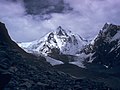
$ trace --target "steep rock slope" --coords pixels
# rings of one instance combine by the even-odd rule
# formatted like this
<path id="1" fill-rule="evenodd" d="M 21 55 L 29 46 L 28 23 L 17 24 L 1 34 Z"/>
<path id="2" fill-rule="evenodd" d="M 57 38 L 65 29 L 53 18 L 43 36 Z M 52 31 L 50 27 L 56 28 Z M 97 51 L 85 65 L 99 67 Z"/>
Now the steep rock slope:
<path id="1" fill-rule="evenodd" d="M 88 47 L 90 47 L 86 49 L 86 53 L 88 53 L 90 55 L 88 61 L 88 62 L 93 63 L 95 63 L 106 68 L 110 68 L 117 67 L 120 65 L 120 26 L 111 24 L 107 24 L 107 22 L 102 29 L 97 36 Z"/>

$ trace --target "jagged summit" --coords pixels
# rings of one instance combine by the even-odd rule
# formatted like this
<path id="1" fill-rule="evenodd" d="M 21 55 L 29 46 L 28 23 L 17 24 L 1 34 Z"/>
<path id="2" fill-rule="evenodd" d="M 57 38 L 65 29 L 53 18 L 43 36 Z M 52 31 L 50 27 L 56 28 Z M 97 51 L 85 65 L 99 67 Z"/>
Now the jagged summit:
<path id="1" fill-rule="evenodd" d="M 102 29 L 101 31 L 105 33 L 105 34 L 110 33 L 111 33 L 112 36 L 114 36 L 115 33 L 116 34 L 118 30 L 119 32 L 120 26 L 119 25 L 109 24 L 111 23 L 106 23 Z M 112 34 L 113 34 L 113 35 L 112 35 Z"/>
<path id="2" fill-rule="evenodd" d="M 31 52 L 32 50 L 32 52 L 40 54 L 40 53 L 45 54 L 52 53 L 56 54 L 54 53 L 61 54 L 74 55 L 78 53 L 79 53 L 80 49 L 81 48 L 86 44 L 84 43 L 88 43 L 86 41 L 82 40 L 80 36 L 76 34 L 74 34 L 71 32 L 63 29 L 61 28 L 63 27 L 59 26 L 56 31 L 51 32 L 44 36 L 42 39 L 34 41 L 30 43 L 28 44 L 30 45 L 25 45 L 25 43 L 21 43 L 18 45 L 22 47 L 27 50 L 26 51 L 30 52 L 29 51 Z"/>
<path id="3" fill-rule="evenodd" d="M 105 23 L 102 29 L 103 29 L 103 30 L 108 28 L 110 24 L 111 23 Z"/>
<path id="4" fill-rule="evenodd" d="M 110 23 L 105 23 L 102 29 L 105 30 L 103 29 L 108 29 L 114 27 L 120 27 L 119 25 L 117 25 Z"/>
<path id="5" fill-rule="evenodd" d="M 109 24 L 111 23 L 107 23 L 103 26 L 102 30 L 100 30 L 99 34 L 97 36 L 95 42 L 97 39 L 101 39 L 100 38 L 107 42 L 111 42 L 111 40 L 115 39 L 113 38 L 118 38 L 118 40 L 120 36 L 118 35 L 120 32 L 120 26 L 119 25 Z M 116 35 L 117 35 L 117 36 L 116 37 Z"/>

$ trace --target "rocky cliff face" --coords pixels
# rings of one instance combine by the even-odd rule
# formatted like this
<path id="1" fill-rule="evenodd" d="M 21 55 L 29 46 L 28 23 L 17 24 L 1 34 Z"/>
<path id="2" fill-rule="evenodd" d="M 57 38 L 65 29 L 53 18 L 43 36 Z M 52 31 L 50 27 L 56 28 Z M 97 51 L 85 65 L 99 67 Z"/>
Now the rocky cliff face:
<path id="1" fill-rule="evenodd" d="M 89 46 L 90 46 L 88 50 L 86 51 L 89 52 L 90 56 L 89 60 L 88 61 L 88 62 L 93 63 L 95 63 L 103 66 L 107 68 L 109 68 L 118 67 L 120 64 L 120 26 L 115 25 L 111 24 L 107 24 L 107 22 L 102 29 L 97 36 L 92 42 Z"/>

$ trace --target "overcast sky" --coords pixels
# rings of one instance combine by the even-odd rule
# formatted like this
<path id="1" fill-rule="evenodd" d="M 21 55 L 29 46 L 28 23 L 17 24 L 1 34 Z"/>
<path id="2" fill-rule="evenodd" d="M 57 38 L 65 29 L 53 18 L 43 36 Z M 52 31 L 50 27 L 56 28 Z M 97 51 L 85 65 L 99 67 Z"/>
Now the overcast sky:
<path id="1" fill-rule="evenodd" d="M 55 30 L 58 26 L 62 26 L 64 29 L 68 29 L 75 33 L 76 33 L 82 36 L 82 37 L 90 39 L 90 38 L 94 38 L 95 36 L 103 26 L 106 22 L 108 22 L 120 25 L 120 0 L 66 0 L 64 1 L 70 4 L 70 5 L 73 9 L 74 10 L 68 13 L 53 13 L 51 19 L 42 21 L 38 18 L 39 19 L 34 19 L 32 15 L 30 15 L 26 14 L 26 13 L 23 3 L 19 2 L 14 3 L 9 1 L 10 0 L 4 1 L 6 0 L 0 0 L 0 21 L 4 22 L 6 25 L 11 36 L 13 40 L 21 42 L 30 41 L 41 38 L 42 36 L 51 31 Z"/>

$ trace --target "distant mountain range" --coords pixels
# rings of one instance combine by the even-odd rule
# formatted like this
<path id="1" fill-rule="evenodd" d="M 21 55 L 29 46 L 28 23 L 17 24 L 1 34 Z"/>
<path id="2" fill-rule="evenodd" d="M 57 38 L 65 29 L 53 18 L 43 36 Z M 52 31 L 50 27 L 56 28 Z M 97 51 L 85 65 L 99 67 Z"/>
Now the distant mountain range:
<path id="1" fill-rule="evenodd" d="M 81 77 L 80 73 L 81 75 L 81 72 L 84 78 L 84 76 L 86 77 L 95 78 L 93 74 L 97 74 L 96 77 L 97 78 L 96 81 L 99 81 L 99 74 L 103 74 L 104 72 L 104 75 L 110 77 L 107 79 L 104 78 L 103 80 L 107 82 L 105 83 L 108 84 L 108 82 L 114 82 L 114 81 L 117 76 L 117 82 L 119 82 L 120 82 L 120 80 L 118 79 L 120 75 L 120 70 L 119 72 L 120 66 L 120 26 L 112 24 L 106 23 L 103 28 L 99 31 L 98 35 L 91 41 L 85 40 L 79 35 L 75 34 L 70 31 L 68 31 L 61 28 L 63 27 L 58 27 L 56 31 L 52 32 L 51 32 L 46 35 L 41 39 L 32 42 L 26 43 L 19 43 L 19 46 L 23 48 L 26 51 L 30 53 L 32 53 L 36 55 L 41 55 L 45 56 L 46 60 L 55 68 L 66 73 L 68 73 L 74 76 Z M 117 83 L 115 84 L 117 85 L 113 85 L 114 87 L 118 87 Z M 112 84 L 113 83 L 109 83 L 111 87 Z M 83 71 L 85 70 L 83 69 L 87 69 L 87 71 Z M 89 74 L 92 72 L 93 72 L 91 75 Z M 89 75 L 89 77 L 87 76 L 86 75 Z"/>
<path id="2" fill-rule="evenodd" d="M 119 68 L 120 70 L 119 59 L 119 42 L 120 38 L 119 34 L 120 26 L 115 25 L 111 24 L 105 24 L 105 25 L 100 32 L 93 41 L 88 44 L 88 42 L 77 35 L 65 30 L 60 27 L 54 32 L 51 32 L 46 35 L 40 40 L 37 40 L 41 42 L 39 45 L 37 41 L 36 41 L 25 44 L 25 46 L 22 42 L 21 45 L 28 47 L 30 44 L 30 46 L 35 45 L 38 49 L 34 48 L 31 48 L 30 53 L 25 52 L 22 48 L 21 48 L 13 41 L 11 39 L 4 24 L 0 22 L 0 89 L 7 90 L 119 90 L 120 88 L 120 73 Z M 55 52 L 51 50 L 51 48 L 56 48 L 60 49 L 59 52 L 55 50 Z M 74 65 L 75 63 L 80 64 L 82 64 L 85 68 L 81 67 Z M 50 63 L 50 64 L 46 61 L 50 60 L 48 61 L 52 60 L 54 63 Z M 50 49 L 46 49 L 47 44 L 50 48 Z M 36 52 L 37 50 L 37 56 L 36 56 L 32 54 L 36 54 L 35 50 Z M 72 49 L 73 50 L 72 55 L 70 49 Z M 62 45 L 65 47 L 61 49 Z M 26 47 L 25 50 L 29 52 Z M 64 48 L 67 48 L 67 50 L 64 50 Z M 55 63 L 61 63 L 59 65 Z M 42 39 L 43 41 L 42 43 L 41 41 Z M 61 45 L 57 45 L 57 44 L 61 44 Z M 72 47 L 70 48 L 68 49 L 68 47 Z M 43 50 L 41 50 L 42 47 Z M 40 48 L 39 47 L 41 44 Z"/>
<path id="3" fill-rule="evenodd" d="M 106 90 L 111 89 L 101 83 L 96 82 L 86 79 L 78 79 L 74 78 L 69 75 L 62 72 L 58 71 L 52 67 L 49 63 L 46 62 L 45 58 L 40 56 L 38 57 L 35 56 L 31 54 L 27 53 L 23 50 L 13 41 L 11 39 L 4 24 L 0 22 L 0 90 L 39 90 L 66 90 L 70 89 L 77 90 L 79 89 L 84 90 L 86 89 L 91 90 L 95 89 L 98 90 Z"/>
<path id="4" fill-rule="evenodd" d="M 105 68 L 110 68 L 114 67 L 119 66 L 119 62 L 120 56 L 119 57 L 120 47 L 120 26 L 115 25 L 106 23 L 104 26 L 96 36 L 91 42 L 82 38 L 81 36 L 73 33 L 71 31 L 62 29 L 62 27 L 60 26 L 54 31 L 49 33 L 43 37 L 41 39 L 30 42 L 24 43 L 19 43 L 18 45 L 24 49 L 25 51 L 38 55 L 44 54 L 43 55 L 51 57 L 54 59 L 59 60 L 63 62 L 68 62 L 74 64 L 78 66 L 83 65 L 80 67 L 86 66 L 86 67 L 90 65 L 92 63 L 98 64 L 98 66 Z M 84 64 L 81 64 L 82 63 Z"/>

